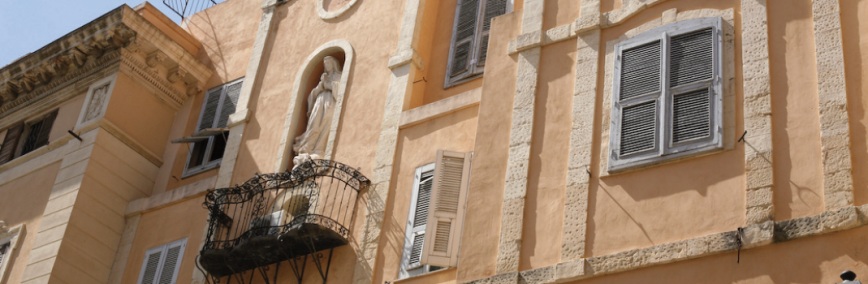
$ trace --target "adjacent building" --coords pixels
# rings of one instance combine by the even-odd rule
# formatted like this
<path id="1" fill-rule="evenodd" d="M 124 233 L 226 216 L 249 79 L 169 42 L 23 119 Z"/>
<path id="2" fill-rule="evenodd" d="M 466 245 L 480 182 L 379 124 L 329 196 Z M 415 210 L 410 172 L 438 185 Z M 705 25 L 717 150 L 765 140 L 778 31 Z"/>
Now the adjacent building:
<path id="1" fill-rule="evenodd" d="M 415 0 L 393 1 L 327 0 L 227 0 L 174 23 L 150 4 L 119 7 L 0 70 L 0 283 L 471 283 L 832 283 L 846 270 L 868 276 L 868 125 L 868 85 L 868 0 Z"/>

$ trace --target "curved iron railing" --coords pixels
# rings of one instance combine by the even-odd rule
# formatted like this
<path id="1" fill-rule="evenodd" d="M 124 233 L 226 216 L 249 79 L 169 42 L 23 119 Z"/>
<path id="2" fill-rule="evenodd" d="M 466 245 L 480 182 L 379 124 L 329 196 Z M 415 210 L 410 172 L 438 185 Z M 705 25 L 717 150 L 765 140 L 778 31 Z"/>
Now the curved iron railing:
<path id="1" fill-rule="evenodd" d="M 311 160 L 288 172 L 265 174 L 258 174 L 244 183 L 233 187 L 210 190 L 206 195 L 204 207 L 209 210 L 209 220 L 206 241 L 200 253 L 200 259 L 205 269 L 214 274 L 223 275 L 258 266 L 266 265 L 331 247 L 346 244 L 351 234 L 349 229 L 354 221 L 359 192 L 370 185 L 370 181 L 355 169 L 338 162 L 327 160 Z"/>

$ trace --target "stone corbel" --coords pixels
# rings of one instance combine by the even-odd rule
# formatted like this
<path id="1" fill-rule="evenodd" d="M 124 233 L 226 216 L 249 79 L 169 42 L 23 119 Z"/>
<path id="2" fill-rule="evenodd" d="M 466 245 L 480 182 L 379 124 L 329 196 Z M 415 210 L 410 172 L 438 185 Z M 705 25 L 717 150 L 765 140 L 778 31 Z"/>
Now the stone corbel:
<path id="1" fill-rule="evenodd" d="M 88 58 L 87 52 L 90 48 L 82 45 L 76 47 L 72 49 L 68 55 L 69 60 L 73 63 L 78 67 L 82 66 L 87 62 Z"/>
<path id="2" fill-rule="evenodd" d="M 169 82 L 174 83 L 178 82 L 179 81 L 184 80 L 184 83 L 187 84 L 187 82 L 186 78 L 188 74 L 188 72 L 179 66 L 178 66 L 171 68 L 167 73 L 166 78 Z"/>
<path id="3" fill-rule="evenodd" d="M 119 25 L 114 28 L 108 32 L 108 41 L 111 46 L 115 48 L 120 48 L 125 47 L 129 45 L 134 42 L 137 34 L 133 30 L 128 27 L 123 25 Z"/>
<path id="4" fill-rule="evenodd" d="M 147 55 L 146 62 L 147 65 L 152 68 L 156 68 L 157 65 L 164 62 L 166 58 L 165 54 L 158 50 Z"/>

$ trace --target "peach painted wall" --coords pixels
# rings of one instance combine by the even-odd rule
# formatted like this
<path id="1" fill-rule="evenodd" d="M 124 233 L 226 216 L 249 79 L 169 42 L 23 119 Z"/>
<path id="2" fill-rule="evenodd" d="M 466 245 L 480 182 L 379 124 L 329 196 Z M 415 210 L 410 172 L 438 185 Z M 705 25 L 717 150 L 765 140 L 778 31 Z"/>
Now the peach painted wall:
<path id="1" fill-rule="evenodd" d="M 868 236 L 868 226 L 820 236 L 784 242 L 742 251 L 739 257 L 735 251 L 722 254 L 614 274 L 571 283 L 593 284 L 598 283 L 734 283 L 746 284 L 753 283 L 840 283 L 839 274 L 845 270 L 853 270 L 863 282 L 868 274 L 868 244 L 864 241 Z"/>
<path id="2" fill-rule="evenodd" d="M 404 243 L 406 225 L 411 203 L 411 196 L 417 168 L 435 162 L 437 150 L 446 150 L 458 152 L 472 152 L 476 136 L 477 117 L 478 107 L 471 107 L 401 130 L 398 139 L 394 177 L 389 193 L 387 208 L 380 238 L 380 245 L 382 251 L 378 256 L 375 272 L 374 283 L 397 280 Z"/>
<path id="3" fill-rule="evenodd" d="M 46 228 L 40 228 L 41 220 L 57 174 L 60 168 L 60 162 L 55 162 L 14 180 L 4 181 L 0 185 L 0 220 L 4 220 L 9 228 L 24 224 L 26 232 L 23 239 L 19 239 L 19 254 L 11 256 L 12 264 L 7 272 L 6 283 L 19 283 L 24 272 L 37 232 Z"/>
<path id="4" fill-rule="evenodd" d="M 737 144 L 734 148 L 700 157 L 693 157 L 635 170 L 592 178 L 590 182 L 589 201 L 589 218 L 587 226 L 587 256 L 605 255 L 630 249 L 650 246 L 734 229 L 744 224 L 744 144 Z M 601 49 L 605 50 L 607 42 L 615 40 L 628 31 L 651 21 L 659 19 L 664 11 L 674 8 L 679 12 L 702 9 L 733 10 L 738 11 L 738 1 L 667 1 L 642 11 L 622 24 L 603 30 L 601 36 Z M 599 168 L 601 150 L 609 141 L 601 136 L 600 131 L 595 131 L 593 157 L 594 168 Z M 736 81 L 740 78 L 739 19 L 735 19 L 736 38 L 734 54 Z M 740 83 L 735 83 L 736 117 L 741 117 L 741 94 Z M 602 95 L 605 84 L 611 84 L 601 71 L 598 75 L 598 95 Z M 614 63 L 601 59 L 599 63 L 601 70 Z M 736 133 L 741 133 L 742 125 L 741 119 L 736 119 Z M 594 129 L 599 129 L 601 123 L 610 123 L 598 117 Z M 597 99 L 598 109 L 611 108 Z"/>
<path id="5" fill-rule="evenodd" d="M 571 0 L 548 0 L 544 2 L 543 30 L 551 29 L 559 26 L 572 24 L 580 15 L 580 7 L 581 1 Z"/>
<path id="6" fill-rule="evenodd" d="M 85 94 L 81 94 L 66 101 L 58 107 L 58 113 L 49 135 L 49 142 L 69 135 L 67 131 L 73 129 L 77 122 L 78 117 L 85 99 Z"/>
<path id="7" fill-rule="evenodd" d="M 572 95 L 574 91 L 576 51 L 576 41 L 566 41 L 542 47 L 539 71 L 540 81 L 537 86 L 528 175 L 528 190 L 525 199 L 523 236 L 518 269 L 524 270 L 556 264 L 560 258 L 561 248 L 562 237 L 566 179 L 569 153 L 572 112 Z"/>
<path id="8" fill-rule="evenodd" d="M 161 154 L 165 149 L 165 142 L 169 139 L 168 135 L 174 118 L 175 112 L 169 105 L 162 101 L 154 94 L 121 71 L 117 76 L 114 89 L 109 101 L 109 105 L 106 111 L 105 118 L 119 128 L 147 150 L 157 155 Z"/>
<path id="9" fill-rule="evenodd" d="M 773 1 L 768 3 L 769 31 L 769 49 L 775 52 L 769 52 L 771 83 L 773 147 L 774 197 L 774 218 L 778 221 L 819 214 L 823 211 L 823 177 L 818 104 L 819 106 L 815 49 L 813 31 L 812 5 L 810 0 L 786 1 L 786 3 Z"/>
<path id="10" fill-rule="evenodd" d="M 207 210 L 201 206 L 204 195 L 175 204 L 142 214 L 136 229 L 136 234 L 129 253 L 127 264 L 124 270 L 122 283 L 133 283 L 137 281 L 145 258 L 145 252 L 149 249 L 185 238 L 187 238 L 187 242 L 176 283 L 191 283 L 192 271 L 196 270 L 194 262 L 198 254 L 207 221 Z"/>
<path id="11" fill-rule="evenodd" d="M 844 49 L 844 57 L 850 127 L 851 147 L 853 170 L 853 183 L 855 202 L 856 206 L 868 203 L 868 138 L 868 100 L 865 99 L 868 95 L 868 61 L 868 0 L 841 0 L 841 21 Z"/>
<path id="12" fill-rule="evenodd" d="M 495 269 L 500 230 L 500 220 L 509 142 L 509 132 L 515 87 L 514 80 L 516 72 L 516 55 L 507 55 L 507 44 L 517 36 L 521 17 L 520 11 L 495 18 L 492 22 L 492 30 L 488 53 L 496 55 L 487 57 L 485 77 L 503 79 L 484 80 L 478 117 L 480 118 L 477 128 L 474 160 L 471 166 L 471 180 L 466 206 L 469 210 L 465 217 L 464 228 L 461 239 L 457 277 L 459 282 L 495 275 Z"/>

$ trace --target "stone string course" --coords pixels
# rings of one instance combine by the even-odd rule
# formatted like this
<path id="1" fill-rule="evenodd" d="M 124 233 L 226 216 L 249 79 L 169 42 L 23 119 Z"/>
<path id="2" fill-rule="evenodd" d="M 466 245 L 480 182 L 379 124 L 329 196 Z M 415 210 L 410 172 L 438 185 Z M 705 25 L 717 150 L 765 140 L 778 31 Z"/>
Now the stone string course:
<path id="1" fill-rule="evenodd" d="M 487 278 L 464 282 L 476 284 L 525 283 L 529 284 L 540 283 L 560 283 L 621 272 L 719 254 L 738 250 L 741 243 L 741 249 L 749 249 L 806 237 L 821 235 L 868 225 L 868 205 L 850 206 L 812 216 L 777 222 L 770 221 L 746 227 L 685 240 L 668 243 L 601 256 L 592 257 L 519 272 L 503 273 Z M 764 240 L 775 240 L 770 242 Z"/>

